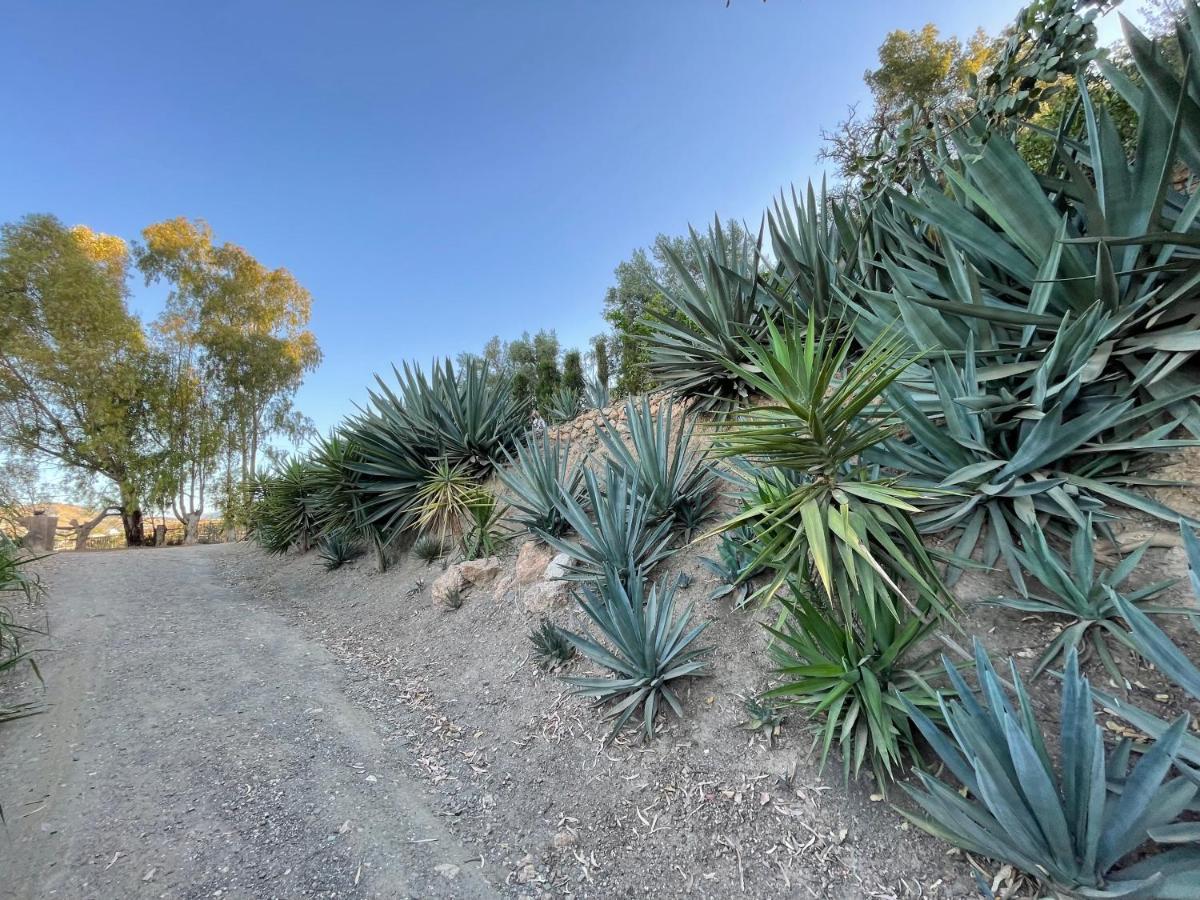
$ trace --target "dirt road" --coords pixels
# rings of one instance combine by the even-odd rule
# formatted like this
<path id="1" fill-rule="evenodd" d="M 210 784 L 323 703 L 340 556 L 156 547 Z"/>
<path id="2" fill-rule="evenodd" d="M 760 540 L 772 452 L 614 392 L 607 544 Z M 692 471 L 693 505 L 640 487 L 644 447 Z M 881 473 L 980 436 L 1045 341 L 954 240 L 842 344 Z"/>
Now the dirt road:
<path id="1" fill-rule="evenodd" d="M 384 750 L 375 724 L 343 692 L 345 673 L 324 650 L 267 607 L 227 586 L 216 573 L 222 546 L 60 555 L 44 564 L 52 650 L 42 655 L 49 713 L 0 729 L 0 798 L 9 823 L 0 829 L 0 897 L 479 897 L 492 896 L 495 876 L 443 826 L 422 787 L 407 775 L 408 762 L 394 746 Z"/>

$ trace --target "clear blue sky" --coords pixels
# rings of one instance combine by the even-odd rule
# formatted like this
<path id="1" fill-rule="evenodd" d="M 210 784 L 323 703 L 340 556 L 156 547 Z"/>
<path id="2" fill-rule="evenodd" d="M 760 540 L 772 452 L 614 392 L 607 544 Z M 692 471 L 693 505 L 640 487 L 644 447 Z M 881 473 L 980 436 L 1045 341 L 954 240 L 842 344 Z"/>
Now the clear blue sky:
<path id="1" fill-rule="evenodd" d="M 677 233 L 715 213 L 756 222 L 774 191 L 818 175 L 819 127 L 833 125 L 865 92 L 861 79 L 887 31 L 935 22 L 946 35 L 1001 28 L 1019 8 L 1018 0 L 841 0 L 733 0 L 576 0 L 379 3 L 82 3 L 6 2 L 0 49 L 3 190 L 0 221 L 42 211 L 132 240 L 150 222 L 179 215 L 208 219 L 219 239 L 242 244 L 266 264 L 290 268 L 314 296 L 312 325 L 326 358 L 299 393 L 299 404 L 323 429 L 335 423 L 393 361 L 476 350 L 490 337 L 553 327 L 566 345 L 580 345 L 601 329 L 600 304 L 615 265 L 660 232 Z M 147 319 L 156 315 L 163 293 L 135 285 L 134 306 Z"/>

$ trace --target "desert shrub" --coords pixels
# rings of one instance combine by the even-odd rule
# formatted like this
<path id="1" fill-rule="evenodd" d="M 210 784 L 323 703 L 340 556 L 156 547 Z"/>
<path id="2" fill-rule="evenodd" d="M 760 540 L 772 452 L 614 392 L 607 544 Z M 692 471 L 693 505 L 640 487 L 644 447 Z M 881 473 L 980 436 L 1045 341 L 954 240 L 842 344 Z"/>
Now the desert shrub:
<path id="1" fill-rule="evenodd" d="M 568 524 L 560 509 L 560 501 L 564 493 L 573 500 L 578 499 L 583 483 L 583 471 L 580 462 L 571 462 L 568 444 L 543 432 L 517 447 L 515 458 L 510 457 L 511 467 L 507 470 L 501 469 L 497 474 L 510 493 L 508 500 L 514 521 L 530 531 L 560 535 Z"/>
<path id="2" fill-rule="evenodd" d="M 571 562 L 564 576 L 568 580 L 597 581 L 613 575 L 627 585 L 638 580 L 658 562 L 670 555 L 670 519 L 654 524 L 647 501 L 642 495 L 636 482 L 616 467 L 610 465 L 603 468 L 605 480 L 602 484 L 589 468 L 584 471 L 584 490 L 582 500 L 572 496 L 566 490 L 560 491 L 559 512 L 577 537 L 570 539 L 536 529 L 541 539 L 568 556 Z"/>
<path id="3" fill-rule="evenodd" d="M 1062 686 L 1058 764 L 1052 761 L 1045 738 L 1014 665 L 1008 667 L 1016 698 L 1015 707 L 978 641 L 975 648 L 978 694 L 970 689 L 952 665 L 946 671 L 958 688 L 957 699 L 942 699 L 941 708 L 948 733 L 912 704 L 905 704 L 915 723 L 964 792 L 919 770 L 920 788 L 904 786 L 925 815 L 904 813 L 916 825 L 966 851 L 1014 865 L 1059 895 L 1095 897 L 1191 897 L 1200 881 L 1200 861 L 1193 845 L 1196 823 L 1178 820 L 1197 794 L 1197 784 L 1189 774 L 1171 776 L 1187 726 L 1187 715 L 1179 717 L 1131 766 L 1131 742 L 1127 739 L 1106 755 L 1102 728 L 1097 723 L 1089 681 L 1080 675 L 1076 651 L 1069 651 Z M 1141 858 L 1154 845 L 1172 848 Z"/>
<path id="4" fill-rule="evenodd" d="M 717 220 L 705 239 L 690 229 L 691 257 L 699 263 L 699 275 L 672 247 L 663 246 L 663 254 L 674 275 L 673 286 L 658 286 L 669 306 L 666 311 L 648 310 L 648 371 L 662 388 L 692 399 L 699 409 L 727 410 L 748 400 L 750 387 L 730 363 L 744 363 L 746 342 L 762 339 L 776 298 L 759 283 L 759 249 L 747 240 L 728 236 Z"/>
<path id="5" fill-rule="evenodd" d="M 542 617 L 538 626 L 531 631 L 529 636 L 533 649 L 533 656 L 538 667 L 547 670 L 558 668 L 575 657 L 576 649 L 564 632 L 546 617 Z"/>
<path id="6" fill-rule="evenodd" d="M 24 639 L 42 632 L 18 621 L 6 599 L 7 595 L 18 595 L 28 602 L 43 591 L 39 580 L 27 567 L 37 558 L 22 550 L 15 542 L 0 534 L 0 674 L 28 666 L 40 680 L 41 676 L 34 653 L 24 649 Z M 44 707 L 38 702 L 18 702 L 14 703 L 0 703 L 0 723 L 26 717 L 42 711 Z M 0 807 L 0 821 L 3 821 L 3 811 Z"/>
<path id="7" fill-rule="evenodd" d="M 717 478 L 704 453 L 694 447 L 695 417 L 684 414 L 677 430 L 674 403 L 667 399 L 662 400 L 657 410 L 652 410 L 649 398 L 626 402 L 625 409 L 630 444 L 625 442 L 613 424 L 606 419 L 597 431 L 612 463 L 637 485 L 647 504 L 651 516 L 658 521 L 669 519 L 684 529 L 686 539 L 706 514 L 712 503 Z"/>
<path id="8" fill-rule="evenodd" d="M 628 586 L 611 569 L 599 583 L 583 585 L 577 600 L 606 643 L 566 631 L 564 636 L 585 656 L 612 671 L 610 678 L 574 677 L 564 678 L 580 694 L 610 705 L 606 717 L 616 720 L 606 742 L 610 742 L 640 709 L 644 739 L 654 738 L 656 713 L 665 704 L 682 719 L 684 711 L 674 691 L 674 681 L 701 671 L 708 648 L 692 647 L 708 623 L 689 627 L 692 607 L 675 614 L 675 585 L 653 585 L 647 593 L 642 579 L 633 579 Z"/>
<path id="9" fill-rule="evenodd" d="M 1072 650 L 1091 648 L 1117 684 L 1126 683 L 1108 647 L 1107 640 L 1113 639 L 1136 651 L 1137 647 L 1122 624 L 1122 617 L 1117 601 L 1119 597 L 1148 611 L 1184 613 L 1185 609 L 1148 606 L 1150 599 L 1174 583 L 1171 579 L 1155 582 L 1118 596 L 1118 590 L 1138 566 L 1148 545 L 1143 545 L 1127 555 L 1112 569 L 1098 571 L 1093 550 L 1096 539 L 1089 516 L 1086 526 L 1076 530 L 1071 540 L 1069 558 L 1065 560 L 1051 548 L 1043 531 L 1036 527 L 1024 529 L 1023 548 L 1014 551 L 1022 566 L 1044 589 L 1044 593 L 1034 590 L 1023 596 L 991 598 L 988 602 L 1018 610 L 1063 618 L 1069 620 L 1035 663 L 1034 678 L 1053 662 Z"/>
<path id="10" fill-rule="evenodd" d="M 310 463 L 300 458 L 292 458 L 276 467 L 273 471 L 257 477 L 253 488 L 255 497 L 250 515 L 252 537 L 269 553 L 282 554 L 292 549 L 307 553 L 321 530 L 316 514 L 314 472 Z"/>

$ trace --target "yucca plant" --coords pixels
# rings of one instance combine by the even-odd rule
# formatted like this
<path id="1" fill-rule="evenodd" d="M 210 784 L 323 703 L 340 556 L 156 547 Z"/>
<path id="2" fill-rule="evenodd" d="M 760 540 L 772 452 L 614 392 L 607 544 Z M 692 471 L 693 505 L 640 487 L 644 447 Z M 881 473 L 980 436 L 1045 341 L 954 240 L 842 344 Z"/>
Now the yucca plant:
<path id="1" fill-rule="evenodd" d="M 321 562 L 326 571 L 332 571 L 361 556 L 363 551 L 361 544 L 345 531 L 340 529 L 325 533 L 317 540 L 317 551 Z"/>
<path id="2" fill-rule="evenodd" d="M 575 647 L 560 628 L 555 625 L 549 618 L 543 616 L 538 626 L 531 631 L 529 637 L 533 647 L 533 653 L 536 664 L 543 670 L 550 670 L 558 668 L 571 660 L 576 654 Z"/>
<path id="3" fill-rule="evenodd" d="M 442 543 L 461 540 L 470 515 L 471 505 L 477 501 L 480 489 L 476 480 L 462 464 L 452 464 L 447 460 L 441 459 L 434 462 L 420 485 L 414 492 L 413 503 L 416 514 L 414 526 L 427 534 L 435 534 Z"/>
<path id="4" fill-rule="evenodd" d="M 886 791 L 897 770 L 914 751 L 914 735 L 905 701 L 937 717 L 938 698 L 927 682 L 937 675 L 930 650 L 921 648 L 936 628 L 936 618 L 901 607 L 895 616 L 880 616 L 871 621 L 858 618 L 846 624 L 830 613 L 828 606 L 798 579 L 790 581 L 788 596 L 780 598 L 783 609 L 782 626 L 767 626 L 774 638 L 769 651 L 775 666 L 776 685 L 764 693 L 765 698 L 785 700 L 819 721 L 814 746 L 820 745 L 822 769 L 835 742 L 842 760 L 844 778 L 858 777 L 865 762 L 870 765 L 880 789 Z"/>
<path id="5" fill-rule="evenodd" d="M 639 400 L 629 399 L 624 406 L 629 438 L 628 445 L 611 421 L 605 419 L 597 433 L 613 464 L 636 482 L 653 518 L 657 520 L 671 519 L 685 530 L 685 540 L 690 540 L 692 530 L 703 518 L 712 504 L 717 476 L 702 452 L 694 447 L 695 416 L 684 413 L 676 419 L 674 402 L 667 398 L 660 399 L 658 409 L 653 411 L 648 396 Z"/>
<path id="6" fill-rule="evenodd" d="M 271 472 L 257 477 L 254 488 L 255 498 L 251 510 L 251 535 L 269 553 L 282 554 L 294 548 L 306 554 L 321 530 L 316 514 L 314 470 L 306 460 L 294 457 L 278 466 Z"/>
<path id="7" fill-rule="evenodd" d="M 569 445 L 543 431 L 517 447 L 515 458 L 509 456 L 510 468 L 498 470 L 498 476 L 510 493 L 508 502 L 513 512 L 510 518 L 528 530 L 559 535 L 568 526 L 560 510 L 560 498 L 564 493 L 573 499 L 578 498 L 583 485 L 583 470 L 579 460 L 571 461 Z"/>
<path id="8" fill-rule="evenodd" d="M 746 342 L 765 338 L 767 323 L 777 300 L 759 282 L 760 249 L 748 241 L 729 240 L 718 218 L 706 238 L 689 229 L 692 255 L 699 262 L 700 272 L 698 278 L 689 263 L 668 247 L 664 250 L 679 290 L 658 286 L 671 307 L 667 313 L 650 312 L 648 319 L 649 374 L 666 390 L 692 399 L 699 409 L 727 410 L 748 400 L 750 387 L 727 362 L 744 362 Z"/>
<path id="9" fill-rule="evenodd" d="M 495 556 L 511 536 L 501 523 L 507 510 L 497 499 L 493 493 L 482 487 L 477 489 L 466 501 L 465 522 L 462 538 L 463 558 L 469 560 Z"/>
<path id="10" fill-rule="evenodd" d="M 369 521 L 358 485 L 358 476 L 352 466 L 360 457 L 350 429 L 344 428 L 315 441 L 310 458 L 312 473 L 314 515 L 323 534 L 338 532 L 347 540 L 361 541 L 369 545 L 374 552 L 377 571 L 385 571 L 388 565 L 391 539 L 378 525 Z"/>
<path id="11" fill-rule="evenodd" d="M 583 585 L 577 598 L 586 615 L 600 632 L 604 643 L 567 631 L 563 634 L 584 656 L 612 671 L 610 677 L 569 677 L 564 679 L 580 694 L 610 705 L 605 717 L 616 720 L 605 743 L 610 743 L 633 716 L 641 711 L 643 736 L 647 741 L 655 736 L 655 716 L 664 703 L 681 719 L 684 711 L 675 691 L 675 681 L 702 671 L 709 648 L 692 647 L 708 623 L 689 627 L 691 606 L 675 615 L 675 585 L 652 585 L 647 593 L 641 578 L 632 579 L 627 586 L 617 572 L 610 570 L 597 585 Z"/>
<path id="12" fill-rule="evenodd" d="M 546 421 L 551 425 L 555 425 L 567 422 L 577 417 L 581 410 L 581 394 L 566 385 L 560 385 L 549 397 L 541 411 Z"/>
<path id="13" fill-rule="evenodd" d="M 1197 783 L 1186 775 L 1169 777 L 1188 723 L 1183 715 L 1131 766 L 1131 744 L 1127 739 L 1106 755 L 1102 728 L 1097 724 L 1089 682 L 1080 675 L 1077 654 L 1070 650 L 1062 684 L 1058 765 L 1054 765 L 1030 701 L 1011 660 L 1009 670 L 1016 697 L 1015 709 L 1006 695 L 1004 686 L 977 640 L 975 650 L 979 698 L 949 663 L 946 672 L 958 688 L 958 697 L 940 702 L 948 734 L 913 704 L 905 704 L 915 723 L 947 768 L 965 789 L 965 794 L 925 772 L 917 772 L 922 788 L 904 788 L 924 811 L 924 816 L 901 811 L 918 827 L 966 851 L 1013 865 L 1061 896 L 1097 898 L 1114 897 L 1194 898 L 1200 891 L 1200 856 L 1193 845 L 1197 826 L 1178 819 L 1197 794 Z M 1142 859 L 1146 849 L 1156 844 L 1173 848 Z"/>
<path id="14" fill-rule="evenodd" d="M 541 539 L 570 558 L 570 564 L 563 578 L 582 582 L 602 580 L 612 574 L 624 583 L 631 584 L 672 553 L 669 520 L 654 524 L 647 500 L 642 496 L 637 483 L 615 466 L 604 466 L 604 479 L 602 483 L 590 469 L 585 469 L 583 498 L 577 499 L 564 489 L 560 492 L 559 513 L 578 537 L 571 539 L 535 529 Z"/>
<path id="15" fill-rule="evenodd" d="M 1089 515 L 1085 527 L 1076 530 L 1071 540 L 1069 557 L 1064 559 L 1050 547 L 1044 532 L 1038 527 L 1026 528 L 1022 541 L 1024 548 L 1014 551 L 1023 568 L 1044 590 L 1032 590 L 1024 596 L 991 598 L 986 602 L 1018 610 L 1068 619 L 1067 623 L 1037 660 L 1033 674 L 1035 678 L 1056 660 L 1073 650 L 1092 649 L 1117 684 L 1127 683 L 1109 649 L 1107 642 L 1110 638 L 1136 651 L 1137 647 L 1122 624 L 1122 615 L 1115 599 L 1119 596 L 1149 612 L 1168 613 L 1187 613 L 1186 609 L 1148 605 L 1149 600 L 1173 584 L 1173 579 L 1161 580 L 1119 595 L 1118 590 L 1136 569 L 1148 546 L 1144 544 L 1127 555 L 1113 568 L 1098 571 L 1093 550 L 1097 538 Z"/>
<path id="16" fill-rule="evenodd" d="M 717 545 L 717 558 L 701 557 L 700 562 L 719 579 L 719 584 L 707 598 L 712 601 L 732 594 L 735 608 L 745 606 L 751 596 L 751 580 L 767 571 L 763 565 L 754 565 L 758 554 L 755 537 L 750 529 L 744 527 L 723 533 Z"/>
<path id="17" fill-rule="evenodd" d="M 863 453 L 895 433 L 897 424 L 878 410 L 879 396 L 896 380 L 909 358 L 902 342 L 885 334 L 870 343 L 851 361 L 851 341 L 841 336 L 837 324 L 818 330 L 811 319 L 805 326 L 769 326 L 767 345 L 746 345 L 747 364 L 729 363 L 742 379 L 765 396 L 769 404 L 747 410 L 732 421 L 715 446 L 721 456 L 735 456 L 791 474 L 783 481 L 767 472 L 742 476 L 750 482 L 747 508 L 723 524 L 722 531 L 751 525 L 761 548 L 752 565 L 768 565 L 777 573 L 765 592 L 770 597 L 793 574 L 812 571 L 847 623 L 861 612 L 873 624 L 880 614 L 898 616 L 898 604 L 946 611 L 951 600 L 909 517 L 922 493 L 878 477 L 857 462 Z"/>

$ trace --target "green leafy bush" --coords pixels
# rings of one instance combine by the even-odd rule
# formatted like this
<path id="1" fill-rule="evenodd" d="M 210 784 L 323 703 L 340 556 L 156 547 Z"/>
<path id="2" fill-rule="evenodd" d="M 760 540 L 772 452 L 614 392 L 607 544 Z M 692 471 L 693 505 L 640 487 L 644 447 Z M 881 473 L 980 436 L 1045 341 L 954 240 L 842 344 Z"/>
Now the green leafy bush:
<path id="1" fill-rule="evenodd" d="M 1106 756 L 1102 730 L 1096 721 L 1090 684 L 1079 673 L 1077 654 L 1070 650 L 1063 679 L 1059 741 L 1060 759 L 1056 767 L 1014 665 L 1009 670 L 1016 694 L 1015 709 L 979 642 L 975 645 L 976 669 L 980 690 L 978 698 L 949 664 L 946 671 L 958 688 L 958 698 L 940 703 L 949 734 L 911 703 L 905 706 L 946 767 L 965 788 L 965 795 L 925 772 L 917 772 L 922 788 L 904 788 L 924 811 L 924 815 L 904 814 L 920 828 L 969 852 L 1011 864 L 1042 882 L 1050 890 L 1065 896 L 1193 898 L 1200 887 L 1200 857 L 1192 845 L 1197 831 L 1195 823 L 1178 820 L 1197 794 L 1197 783 L 1188 775 L 1170 777 L 1188 721 L 1181 715 L 1131 767 L 1131 743 L 1126 739 Z M 1173 849 L 1121 865 L 1157 843 Z"/>
<path id="2" fill-rule="evenodd" d="M 625 584 L 633 583 L 671 553 L 670 519 L 654 524 L 647 500 L 643 497 L 635 480 L 631 481 L 625 473 L 611 465 L 604 468 L 605 480 L 602 484 L 590 469 L 585 469 L 583 499 L 577 499 L 564 490 L 560 492 L 559 513 L 577 537 L 570 540 L 535 528 L 542 540 L 570 557 L 570 564 L 564 576 L 567 580 L 588 581 L 602 580 L 612 574 Z"/>
<path id="3" fill-rule="evenodd" d="M 1022 549 L 1016 549 L 1015 553 L 1023 568 L 1045 588 L 1045 593 L 1030 591 L 1026 596 L 992 598 L 988 602 L 1022 611 L 1066 618 L 1070 621 L 1048 646 L 1035 665 L 1034 678 L 1057 659 L 1072 650 L 1091 647 L 1117 684 L 1126 683 L 1106 643 L 1110 637 L 1135 650 L 1137 646 L 1121 624 L 1122 618 L 1117 602 L 1117 591 L 1138 566 L 1148 545 L 1137 548 L 1112 569 L 1097 572 L 1093 549 L 1096 538 L 1089 515 L 1086 527 L 1077 530 L 1071 539 L 1069 559 L 1063 559 L 1049 545 L 1041 528 L 1025 529 Z M 1144 606 L 1154 596 L 1175 583 L 1170 579 L 1152 583 L 1122 595 L 1127 602 L 1142 606 L 1150 611 L 1184 613 L 1185 609 Z"/>
<path id="4" fill-rule="evenodd" d="M 586 615 L 599 630 L 605 644 L 567 631 L 563 635 L 585 656 L 612 671 L 611 678 L 570 677 L 563 679 L 579 694 L 610 704 L 606 717 L 616 720 L 606 742 L 611 742 L 630 719 L 641 709 L 644 739 L 654 738 L 656 714 L 664 702 L 682 719 L 683 709 L 675 692 L 674 681 L 699 672 L 705 665 L 703 657 L 710 649 L 691 646 L 708 623 L 690 627 L 691 606 L 675 616 L 675 586 L 652 585 L 647 595 L 642 579 L 633 579 L 627 587 L 617 573 L 610 570 L 598 585 L 583 585 L 578 599 Z"/>
<path id="5" fill-rule="evenodd" d="M 649 398 L 644 397 L 639 401 L 631 399 L 624 404 L 629 437 L 627 445 L 614 424 L 606 419 L 596 431 L 613 464 L 638 485 L 640 493 L 646 500 L 651 517 L 659 521 L 669 518 L 684 528 L 686 540 L 710 508 L 717 478 L 704 453 L 694 448 L 695 417 L 684 414 L 676 420 L 674 401 L 662 399 L 656 412 L 652 410 Z"/>
<path id="6" fill-rule="evenodd" d="M 579 462 L 571 462 L 568 444 L 543 432 L 517 447 L 515 458 L 510 457 L 511 468 L 498 471 L 499 478 L 510 492 L 509 503 L 513 511 L 512 519 L 530 531 L 559 535 L 568 526 L 560 510 L 560 499 L 564 493 L 574 500 L 579 496 L 583 483 L 583 471 Z"/>

